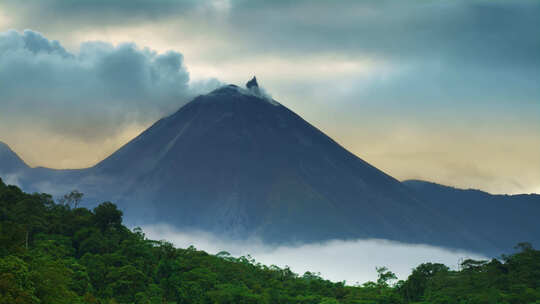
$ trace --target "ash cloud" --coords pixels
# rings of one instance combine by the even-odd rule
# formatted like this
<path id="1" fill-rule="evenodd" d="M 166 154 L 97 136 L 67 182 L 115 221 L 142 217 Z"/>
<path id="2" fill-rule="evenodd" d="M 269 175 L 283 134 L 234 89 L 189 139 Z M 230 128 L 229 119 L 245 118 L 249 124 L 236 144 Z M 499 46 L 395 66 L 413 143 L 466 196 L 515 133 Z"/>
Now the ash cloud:
<path id="1" fill-rule="evenodd" d="M 57 135 L 89 141 L 97 141 L 114 136 L 128 124 L 147 124 L 178 108 L 195 93 L 189 87 L 189 74 L 185 68 L 182 54 L 174 51 L 158 53 L 148 48 L 141 48 L 131 43 L 120 44 L 116 46 L 99 41 L 83 43 L 77 53 L 68 52 L 58 41 L 49 39 L 37 32 L 30 30 L 20 32 L 10 30 L 0 34 L 0 101 L 2 108 L 0 115 L 0 128 L 16 130 L 31 126 L 36 129 L 47 130 Z"/>

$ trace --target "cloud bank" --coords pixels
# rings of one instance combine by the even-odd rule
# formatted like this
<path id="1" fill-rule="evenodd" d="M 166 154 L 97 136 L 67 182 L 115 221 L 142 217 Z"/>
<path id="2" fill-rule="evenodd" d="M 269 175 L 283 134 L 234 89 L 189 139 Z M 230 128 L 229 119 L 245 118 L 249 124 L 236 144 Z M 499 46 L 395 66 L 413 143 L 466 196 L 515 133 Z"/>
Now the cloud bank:
<path id="1" fill-rule="evenodd" d="M 463 251 L 455 251 L 427 245 L 413 245 L 384 240 L 373 239 L 363 240 L 335 240 L 319 243 L 304 244 L 293 246 L 275 246 L 266 244 L 257 239 L 243 240 L 228 240 L 203 232 L 181 231 L 167 225 L 148 225 L 141 228 L 149 239 L 161 239 L 171 242 L 177 247 L 186 248 L 192 245 L 211 254 L 216 254 L 221 251 L 227 251 L 233 256 L 251 255 L 256 261 L 266 265 L 288 266 L 295 272 L 301 275 L 306 271 L 315 272 L 320 272 L 322 277 L 334 281 L 345 281 L 349 284 L 364 283 L 368 281 L 376 281 L 377 277 L 375 267 L 380 266 L 386 266 L 397 275 L 399 279 L 406 279 L 412 269 L 422 263 L 431 262 L 443 263 L 452 268 L 456 268 L 462 258 L 487 259 L 480 255 Z"/>

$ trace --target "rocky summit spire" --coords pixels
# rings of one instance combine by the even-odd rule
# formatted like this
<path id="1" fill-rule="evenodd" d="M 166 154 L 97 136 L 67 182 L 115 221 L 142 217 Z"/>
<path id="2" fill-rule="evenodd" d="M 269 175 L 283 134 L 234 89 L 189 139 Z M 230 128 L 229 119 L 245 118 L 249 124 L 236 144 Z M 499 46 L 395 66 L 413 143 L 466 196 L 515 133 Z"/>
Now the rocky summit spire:
<path id="1" fill-rule="evenodd" d="M 257 81 L 256 77 L 254 76 L 253 78 L 246 83 L 246 87 L 249 89 L 253 88 L 251 87 L 255 87 L 258 88 L 259 87 Z"/>

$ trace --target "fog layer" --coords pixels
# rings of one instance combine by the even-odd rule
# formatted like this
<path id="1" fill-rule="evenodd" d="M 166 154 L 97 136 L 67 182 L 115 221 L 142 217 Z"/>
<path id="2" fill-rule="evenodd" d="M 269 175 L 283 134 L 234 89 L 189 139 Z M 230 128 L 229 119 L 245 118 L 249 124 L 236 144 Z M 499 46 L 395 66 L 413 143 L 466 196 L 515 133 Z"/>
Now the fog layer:
<path id="1" fill-rule="evenodd" d="M 199 231 L 181 231 L 167 225 L 157 224 L 142 227 L 148 238 L 167 241 L 182 249 L 192 245 L 198 249 L 214 254 L 225 250 L 235 257 L 250 255 L 258 262 L 267 265 L 288 266 L 295 272 L 301 275 L 306 271 L 319 272 L 323 278 L 333 281 L 344 281 L 348 284 L 364 283 L 371 280 L 375 281 L 377 277 L 375 267 L 380 266 L 386 266 L 397 275 L 399 279 L 406 279 L 412 269 L 422 263 L 430 262 L 443 263 L 454 269 L 458 267 L 459 261 L 466 258 L 479 259 L 487 259 L 481 255 L 464 251 L 458 251 L 426 245 L 414 245 L 379 239 L 353 240 L 332 240 L 320 243 L 316 243 L 289 245 L 274 245 L 266 244 L 255 238 L 243 240 L 232 240 Z"/>

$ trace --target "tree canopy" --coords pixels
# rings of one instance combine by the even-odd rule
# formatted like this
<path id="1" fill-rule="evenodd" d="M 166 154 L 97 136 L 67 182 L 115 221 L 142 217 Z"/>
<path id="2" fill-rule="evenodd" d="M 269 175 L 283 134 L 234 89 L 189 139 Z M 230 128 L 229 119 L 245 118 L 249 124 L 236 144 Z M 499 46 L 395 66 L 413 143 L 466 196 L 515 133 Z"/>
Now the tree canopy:
<path id="1" fill-rule="evenodd" d="M 457 303 L 540 303 L 540 252 L 527 243 L 518 244 L 517 253 L 488 261 L 465 260 L 457 272 L 442 264 L 424 263 L 415 268 L 406 280 L 396 282 L 396 276 L 386 267 L 377 267 L 378 281 L 350 287 L 343 282 L 331 282 L 310 271 L 300 276 L 287 268 L 262 265 L 248 256 L 236 258 L 225 252 L 212 255 L 194 248 L 175 248 L 171 243 L 147 239 L 141 229 L 130 230 L 122 224 L 122 212 L 112 202 L 105 202 L 92 210 L 77 207 L 82 193 L 74 192 L 58 204 L 47 194 L 28 194 L 13 186 L 7 186 L 0 179 L 0 304 L 26 303 L 39 304 L 86 303 L 90 304 L 129 303 L 188 303 L 300 303 L 304 304 L 329 303 Z"/>

